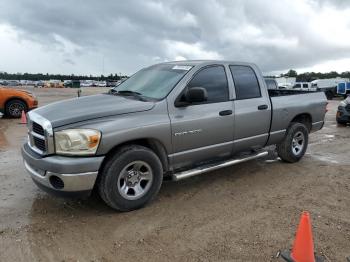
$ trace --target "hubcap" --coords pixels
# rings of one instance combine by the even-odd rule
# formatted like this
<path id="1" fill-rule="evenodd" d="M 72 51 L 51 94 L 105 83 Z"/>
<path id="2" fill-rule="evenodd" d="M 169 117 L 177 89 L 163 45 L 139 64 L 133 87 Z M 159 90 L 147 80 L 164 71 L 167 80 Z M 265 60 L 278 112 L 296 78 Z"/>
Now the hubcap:
<path id="1" fill-rule="evenodd" d="M 118 180 L 118 190 L 121 196 L 122 196 L 126 199 L 131 200 L 135 200 L 140 198 L 148 192 L 151 186 L 153 178 L 153 173 L 151 168 L 146 162 L 142 161 L 134 161 L 125 166 L 119 175 Z"/>
<path id="2" fill-rule="evenodd" d="M 294 155 L 300 155 L 304 147 L 305 142 L 305 138 L 304 134 L 300 131 L 297 131 L 293 137 L 292 144 L 292 150 Z"/>
<path id="3" fill-rule="evenodd" d="M 23 105 L 19 103 L 12 103 L 9 107 L 9 112 L 11 116 L 16 117 L 20 117 L 22 112 L 24 109 Z"/>

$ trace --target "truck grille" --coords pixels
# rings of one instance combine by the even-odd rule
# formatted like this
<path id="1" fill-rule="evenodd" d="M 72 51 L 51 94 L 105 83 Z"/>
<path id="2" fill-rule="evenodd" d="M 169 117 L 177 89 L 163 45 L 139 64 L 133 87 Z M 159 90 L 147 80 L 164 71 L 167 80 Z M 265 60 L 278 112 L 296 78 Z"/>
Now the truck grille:
<path id="1" fill-rule="evenodd" d="M 28 139 L 29 139 L 28 143 L 32 150 L 41 155 L 46 155 L 54 153 L 54 149 L 53 130 L 50 122 L 46 119 L 32 111 L 28 113 Z"/>
<path id="2" fill-rule="evenodd" d="M 42 126 L 35 122 L 33 122 L 32 125 L 33 132 L 34 132 L 42 136 L 44 136 L 45 135 L 44 130 Z"/>
<path id="3" fill-rule="evenodd" d="M 46 147 L 45 140 L 42 139 L 37 137 L 33 136 L 34 146 L 38 148 L 40 150 L 44 152 L 46 151 Z"/>

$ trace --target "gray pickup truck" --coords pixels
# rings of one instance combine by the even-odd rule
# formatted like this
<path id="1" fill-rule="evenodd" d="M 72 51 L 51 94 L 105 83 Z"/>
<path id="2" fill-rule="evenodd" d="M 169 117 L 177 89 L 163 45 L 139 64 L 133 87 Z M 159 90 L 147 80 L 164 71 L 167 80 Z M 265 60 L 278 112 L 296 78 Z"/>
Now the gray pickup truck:
<path id="1" fill-rule="evenodd" d="M 302 158 L 307 148 L 309 133 L 321 129 L 324 123 L 327 102 L 324 93 L 319 92 L 305 93 L 290 93 L 286 90 L 269 90 L 259 69 L 255 64 L 224 61 L 182 61 L 158 64 L 143 69 L 107 93 L 71 99 L 41 107 L 28 113 L 28 142 L 23 145 L 22 152 L 25 167 L 36 184 L 44 190 L 57 195 L 76 196 L 89 195 L 94 188 L 109 206 L 117 210 L 126 211 L 140 208 L 156 196 L 161 186 L 164 176 L 178 180 L 268 155 L 265 146 L 276 145 L 279 157 L 286 162 L 296 162 Z"/>

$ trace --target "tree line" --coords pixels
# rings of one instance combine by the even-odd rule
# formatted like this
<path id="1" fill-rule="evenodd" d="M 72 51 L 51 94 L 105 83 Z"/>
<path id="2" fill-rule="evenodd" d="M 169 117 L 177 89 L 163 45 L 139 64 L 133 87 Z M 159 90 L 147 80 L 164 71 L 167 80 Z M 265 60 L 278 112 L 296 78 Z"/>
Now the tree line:
<path id="1" fill-rule="evenodd" d="M 299 74 L 298 74 L 296 70 L 290 69 L 287 73 L 279 75 L 282 77 L 296 77 L 296 81 L 299 82 L 310 82 L 317 79 L 322 79 L 337 78 L 337 77 L 350 79 L 350 71 L 346 71 L 341 73 L 335 72 L 337 71 L 332 71 L 327 73 L 313 72 L 307 72 Z"/>
<path id="2" fill-rule="evenodd" d="M 47 80 L 55 79 L 56 80 L 62 80 L 60 81 L 67 80 L 97 80 L 104 81 L 108 80 L 113 81 L 117 81 L 127 76 L 112 74 L 106 76 L 102 75 L 98 76 L 88 75 L 78 75 L 70 74 L 72 75 L 56 74 L 51 74 L 45 73 L 47 74 L 37 73 L 14 73 L 0 72 L 0 79 L 9 80 L 28 80 L 32 81 Z"/>

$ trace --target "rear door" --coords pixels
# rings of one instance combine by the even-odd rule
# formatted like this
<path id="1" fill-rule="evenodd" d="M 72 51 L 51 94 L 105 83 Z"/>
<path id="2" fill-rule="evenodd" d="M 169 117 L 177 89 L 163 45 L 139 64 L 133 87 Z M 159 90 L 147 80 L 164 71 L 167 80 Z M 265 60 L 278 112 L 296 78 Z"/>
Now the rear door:
<path id="1" fill-rule="evenodd" d="M 271 106 L 269 97 L 265 86 L 263 86 L 265 81 L 259 81 L 253 68 L 249 66 L 235 65 L 230 65 L 229 67 L 233 78 L 236 95 L 236 98 L 234 102 L 235 114 L 234 137 L 234 145 L 233 150 L 236 152 L 263 147 L 266 143 L 268 138 L 271 120 Z"/>
<path id="2" fill-rule="evenodd" d="M 193 165 L 203 161 L 226 157 L 231 155 L 233 142 L 233 126 L 234 122 L 233 103 L 229 98 L 229 87 L 225 67 L 221 65 L 212 65 L 203 68 L 198 71 L 187 84 L 183 92 L 187 89 L 195 87 L 202 87 L 206 89 L 208 96 L 207 101 L 182 107 L 176 107 L 173 101 L 168 101 L 169 115 L 171 123 L 172 133 L 173 153 L 170 157 L 173 166 L 176 168 Z"/>

